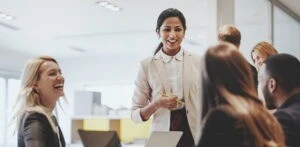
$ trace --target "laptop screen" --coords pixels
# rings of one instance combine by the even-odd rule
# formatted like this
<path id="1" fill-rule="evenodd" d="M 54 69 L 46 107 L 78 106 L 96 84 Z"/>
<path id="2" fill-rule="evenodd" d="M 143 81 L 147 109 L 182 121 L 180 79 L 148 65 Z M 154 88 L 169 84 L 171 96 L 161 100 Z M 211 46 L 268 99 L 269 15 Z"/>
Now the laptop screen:
<path id="1" fill-rule="evenodd" d="M 120 139 L 119 138 L 116 132 L 117 131 L 91 131 L 83 130 L 79 129 L 78 132 L 84 146 L 87 147 L 121 147 Z"/>
<path id="2" fill-rule="evenodd" d="M 181 132 L 183 131 L 170 131 L 166 132 L 154 131 L 151 135 L 147 142 L 145 147 L 176 147 L 183 133 Z"/>

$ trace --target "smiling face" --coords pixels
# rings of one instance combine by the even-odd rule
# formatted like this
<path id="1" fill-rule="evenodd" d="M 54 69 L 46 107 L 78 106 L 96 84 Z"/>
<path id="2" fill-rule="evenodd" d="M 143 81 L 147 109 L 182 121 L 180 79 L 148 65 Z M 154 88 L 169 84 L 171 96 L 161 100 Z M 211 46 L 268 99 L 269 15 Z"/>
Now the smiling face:
<path id="1" fill-rule="evenodd" d="M 159 37 L 161 37 L 163 45 L 163 51 L 167 54 L 173 56 L 179 51 L 181 43 L 184 37 L 185 33 L 185 31 L 181 22 L 179 18 L 177 17 L 170 17 L 166 19 L 165 20 L 160 28 L 157 33 Z"/>
<path id="2" fill-rule="evenodd" d="M 41 66 L 39 71 L 39 73 L 40 71 L 38 80 L 35 85 L 35 89 L 37 90 L 40 97 L 41 103 L 46 107 L 54 107 L 56 102 L 58 99 L 60 97 L 64 95 L 63 86 L 64 88 L 64 78 L 58 65 L 54 62 L 50 61 L 45 61 Z"/>
<path id="3" fill-rule="evenodd" d="M 259 71 L 264 61 L 265 61 L 266 57 L 261 55 L 256 49 L 253 53 L 252 51 L 252 58 L 255 66 L 257 70 L 258 71 Z"/>

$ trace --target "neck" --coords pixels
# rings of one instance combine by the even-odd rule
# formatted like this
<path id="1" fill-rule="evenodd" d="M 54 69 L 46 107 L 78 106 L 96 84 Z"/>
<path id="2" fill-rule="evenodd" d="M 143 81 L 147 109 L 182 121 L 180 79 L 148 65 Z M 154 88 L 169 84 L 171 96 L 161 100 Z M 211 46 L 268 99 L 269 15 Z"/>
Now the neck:
<path id="1" fill-rule="evenodd" d="M 298 88 L 294 88 L 291 92 L 287 93 L 285 92 L 281 92 L 283 93 L 279 95 L 277 102 L 276 101 L 278 108 L 280 106 L 288 99 L 292 96 L 298 93 L 300 93 L 300 87 Z"/>
<path id="2" fill-rule="evenodd" d="M 56 101 L 51 101 L 49 100 L 54 100 L 54 98 L 43 98 L 45 99 L 41 98 L 41 104 L 45 107 L 50 111 L 52 112 L 55 107 L 56 103 Z"/>

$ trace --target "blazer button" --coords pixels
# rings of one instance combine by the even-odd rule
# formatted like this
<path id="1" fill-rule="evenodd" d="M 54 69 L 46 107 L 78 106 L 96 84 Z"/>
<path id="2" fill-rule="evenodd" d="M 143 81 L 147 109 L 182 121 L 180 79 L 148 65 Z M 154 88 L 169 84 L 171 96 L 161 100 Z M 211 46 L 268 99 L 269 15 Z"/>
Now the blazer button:
<path id="1" fill-rule="evenodd" d="M 186 111 L 187 115 L 189 112 L 187 109 Z"/>

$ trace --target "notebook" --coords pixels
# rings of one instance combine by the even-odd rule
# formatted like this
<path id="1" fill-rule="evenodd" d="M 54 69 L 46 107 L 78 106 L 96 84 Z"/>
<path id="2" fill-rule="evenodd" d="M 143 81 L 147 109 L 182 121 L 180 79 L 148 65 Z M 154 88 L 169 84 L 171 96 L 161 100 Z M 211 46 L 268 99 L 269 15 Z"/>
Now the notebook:
<path id="1" fill-rule="evenodd" d="M 84 146 L 85 147 L 121 147 L 120 139 L 119 138 L 116 132 L 117 131 L 91 131 L 83 130 L 79 129 L 78 132 Z"/>
<path id="2" fill-rule="evenodd" d="M 147 142 L 145 147 L 176 147 L 183 133 L 181 132 L 183 131 L 167 131 L 163 132 L 157 131 L 153 131 Z"/>

